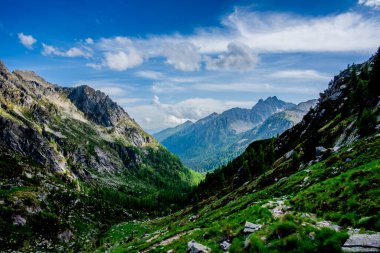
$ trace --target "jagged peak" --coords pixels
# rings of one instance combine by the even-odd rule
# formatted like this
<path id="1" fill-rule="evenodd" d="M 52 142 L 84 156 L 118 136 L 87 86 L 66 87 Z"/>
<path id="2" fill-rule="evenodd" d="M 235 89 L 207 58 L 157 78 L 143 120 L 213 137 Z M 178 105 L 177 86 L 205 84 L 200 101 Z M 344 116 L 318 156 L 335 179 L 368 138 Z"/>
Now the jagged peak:
<path id="1" fill-rule="evenodd" d="M 0 60 L 0 75 L 4 77 L 7 76 L 9 76 L 11 73 L 10 72 L 3 61 Z"/>

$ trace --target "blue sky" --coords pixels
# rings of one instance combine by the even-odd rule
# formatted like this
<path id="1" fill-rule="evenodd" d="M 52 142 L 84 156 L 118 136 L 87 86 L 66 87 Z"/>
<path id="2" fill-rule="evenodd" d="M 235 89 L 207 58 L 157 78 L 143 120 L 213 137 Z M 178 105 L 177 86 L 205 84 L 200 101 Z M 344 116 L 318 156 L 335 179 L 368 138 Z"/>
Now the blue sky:
<path id="1" fill-rule="evenodd" d="M 194 121 L 215 111 L 219 113 L 229 108 L 238 107 L 250 108 L 261 98 L 275 95 L 283 100 L 296 103 L 317 97 L 327 86 L 330 79 L 350 63 L 363 62 L 380 47 L 380 0 L 333 0 L 295 1 L 264 0 L 166 1 L 112 1 L 54 1 L 2 0 L 0 12 L 0 58 L 11 70 L 18 69 L 33 70 L 50 82 L 65 86 L 87 84 L 106 93 L 126 109 L 129 114 L 147 130 L 151 132 L 179 124 L 189 119 Z"/>

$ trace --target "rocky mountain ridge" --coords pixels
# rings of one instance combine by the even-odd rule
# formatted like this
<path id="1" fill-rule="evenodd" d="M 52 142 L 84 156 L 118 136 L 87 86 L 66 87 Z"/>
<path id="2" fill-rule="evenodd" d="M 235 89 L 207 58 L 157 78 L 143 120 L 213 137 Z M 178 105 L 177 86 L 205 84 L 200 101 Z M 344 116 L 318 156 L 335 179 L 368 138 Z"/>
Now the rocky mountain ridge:
<path id="1" fill-rule="evenodd" d="M 276 96 L 270 97 L 265 100 L 261 99 L 250 109 L 236 108 L 230 109 L 220 114 L 214 113 L 192 124 L 187 124 L 176 126 L 177 131 L 164 130 L 154 135 L 160 137 L 160 142 L 171 151 L 179 156 L 185 165 L 196 170 L 205 171 L 212 170 L 234 158 L 241 154 L 248 145 L 255 140 L 269 138 L 280 134 L 300 121 L 305 113 L 315 104 L 316 100 L 313 100 L 296 105 L 279 100 Z M 204 159 L 204 155 L 207 150 L 207 159 Z"/>
<path id="2" fill-rule="evenodd" d="M 52 84 L 30 71 L 8 71 L 4 64 L 0 63 L 0 209 L 1 216 L 0 226 L 9 232 L 1 231 L 0 248 L 28 251 L 38 250 L 42 242 L 48 242 L 50 248 L 70 244 L 73 251 L 81 250 L 81 240 L 91 240 L 106 227 L 116 221 L 166 213 L 179 206 L 200 176 L 184 167 L 176 156 L 170 153 L 148 134 L 119 106 L 103 93 L 86 86 L 67 88 Z M 46 218 L 52 230 L 39 230 L 39 223 L 44 224 Z M 67 240 L 58 238 L 62 233 L 71 235 Z M 25 239 L 31 244 L 22 244 Z"/>

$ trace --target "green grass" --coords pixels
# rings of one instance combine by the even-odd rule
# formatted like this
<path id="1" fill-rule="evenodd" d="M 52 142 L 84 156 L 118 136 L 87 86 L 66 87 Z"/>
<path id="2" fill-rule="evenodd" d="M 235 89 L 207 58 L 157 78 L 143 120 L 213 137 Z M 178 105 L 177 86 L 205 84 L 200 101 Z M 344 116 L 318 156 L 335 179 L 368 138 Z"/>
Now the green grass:
<path id="1" fill-rule="evenodd" d="M 379 199 L 380 193 L 378 188 L 380 163 L 379 159 L 380 141 L 378 136 L 372 136 L 343 149 L 337 153 L 333 153 L 324 160 L 294 173 L 281 181 L 257 191 L 254 190 L 271 172 L 238 189 L 218 198 L 214 197 L 203 201 L 196 206 L 186 208 L 169 216 L 158 219 L 135 223 L 125 223 L 121 226 L 114 226 L 100 241 L 104 244 L 97 252 L 108 250 L 112 252 L 137 252 L 144 249 L 152 249 L 148 252 L 165 252 L 172 249 L 176 252 L 185 252 L 187 248 L 187 241 L 194 240 L 211 248 L 213 252 L 222 252 L 219 244 L 221 240 L 229 238 L 233 244 L 228 252 L 341 252 L 341 246 L 348 237 L 345 229 L 349 226 L 370 230 L 378 231 L 380 203 Z M 281 197 L 286 204 L 291 206 L 288 215 L 275 219 L 268 208 L 262 206 L 275 197 Z M 262 224 L 264 228 L 251 235 L 243 233 L 244 225 L 246 221 Z M 337 232 L 328 228 L 316 227 L 316 223 L 322 220 L 328 220 L 334 224 L 342 225 L 343 231 Z M 184 234 L 167 245 L 156 246 L 157 244 L 178 234 Z M 141 237 L 137 236 L 132 238 L 129 230 L 135 230 L 138 235 L 145 234 Z M 308 215 L 304 213 L 315 213 L 316 217 Z M 195 221 L 190 221 L 191 216 L 196 216 Z M 307 184 L 301 185 L 308 176 Z"/>

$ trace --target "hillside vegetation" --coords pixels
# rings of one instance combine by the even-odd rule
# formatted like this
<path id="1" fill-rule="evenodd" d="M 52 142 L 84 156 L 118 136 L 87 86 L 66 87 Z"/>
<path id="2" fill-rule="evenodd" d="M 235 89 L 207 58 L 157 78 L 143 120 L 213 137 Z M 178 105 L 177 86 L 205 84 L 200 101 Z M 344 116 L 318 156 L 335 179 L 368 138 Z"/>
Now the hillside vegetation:
<path id="1" fill-rule="evenodd" d="M 167 214 L 186 203 L 188 193 L 201 180 L 202 176 L 184 167 L 178 158 L 168 151 L 149 135 L 119 106 L 103 93 L 86 86 L 71 88 L 65 88 L 49 83 L 31 71 L 15 71 L 11 74 L 1 62 L 0 67 L 0 241 L 0 249 L 32 252 L 59 249 L 76 252 L 89 249 L 96 246 L 98 236 L 112 224 L 122 221 Z"/>

